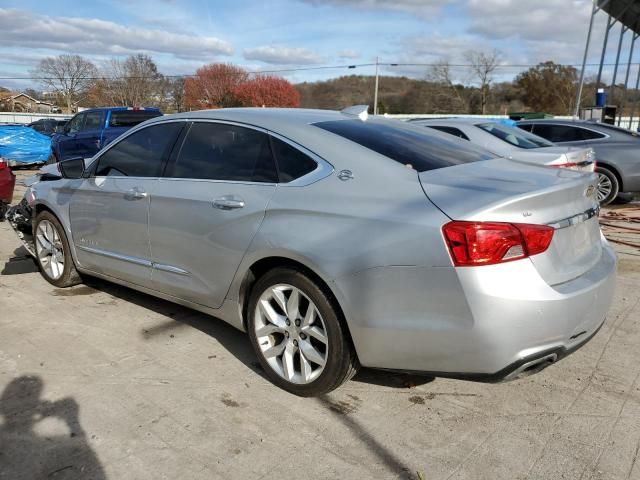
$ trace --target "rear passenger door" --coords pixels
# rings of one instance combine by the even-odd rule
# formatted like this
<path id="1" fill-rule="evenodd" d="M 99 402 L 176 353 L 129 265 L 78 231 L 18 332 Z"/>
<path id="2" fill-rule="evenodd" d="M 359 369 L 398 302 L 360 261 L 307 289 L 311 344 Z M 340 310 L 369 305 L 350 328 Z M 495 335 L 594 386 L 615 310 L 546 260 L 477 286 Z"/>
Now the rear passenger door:
<path id="1" fill-rule="evenodd" d="M 152 277 L 152 288 L 169 295 L 214 308 L 221 306 L 240 262 L 263 220 L 266 208 L 275 191 L 278 178 L 268 135 L 265 131 L 229 123 L 203 121 L 193 123 L 184 137 L 182 144 L 170 161 L 165 176 L 153 188 L 149 217 L 149 233 L 153 264 Z"/>

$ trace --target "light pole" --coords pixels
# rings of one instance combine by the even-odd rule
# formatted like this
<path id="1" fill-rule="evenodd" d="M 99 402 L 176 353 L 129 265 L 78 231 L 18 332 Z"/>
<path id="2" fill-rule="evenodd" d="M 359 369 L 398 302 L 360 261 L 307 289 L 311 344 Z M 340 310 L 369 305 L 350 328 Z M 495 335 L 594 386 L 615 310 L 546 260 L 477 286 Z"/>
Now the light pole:
<path id="1" fill-rule="evenodd" d="M 374 109 L 373 111 L 374 115 L 377 115 L 378 109 L 378 87 L 379 83 L 378 68 L 378 58 L 376 55 L 375 72 L 375 80 L 374 101 Z"/>

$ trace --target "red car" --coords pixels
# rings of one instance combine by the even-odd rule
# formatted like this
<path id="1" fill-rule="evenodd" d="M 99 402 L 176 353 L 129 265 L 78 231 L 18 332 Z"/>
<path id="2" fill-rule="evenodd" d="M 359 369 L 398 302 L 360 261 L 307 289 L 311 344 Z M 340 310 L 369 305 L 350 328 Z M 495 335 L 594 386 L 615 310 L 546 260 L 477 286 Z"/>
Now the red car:
<path id="1" fill-rule="evenodd" d="M 0 158 L 0 220 L 4 219 L 5 214 L 9 204 L 11 204 L 16 178 L 5 159 Z"/>

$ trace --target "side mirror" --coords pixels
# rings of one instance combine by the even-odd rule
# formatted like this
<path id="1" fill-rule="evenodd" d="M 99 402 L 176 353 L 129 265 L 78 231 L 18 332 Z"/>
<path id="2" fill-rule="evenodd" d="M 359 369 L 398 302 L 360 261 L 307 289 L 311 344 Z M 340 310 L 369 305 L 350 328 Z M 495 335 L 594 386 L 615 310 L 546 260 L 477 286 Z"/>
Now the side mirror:
<path id="1" fill-rule="evenodd" d="M 81 157 L 75 157 L 70 159 L 59 162 L 58 165 L 59 170 L 63 178 L 70 179 L 77 179 L 82 178 L 84 172 L 85 166 L 84 159 Z"/>

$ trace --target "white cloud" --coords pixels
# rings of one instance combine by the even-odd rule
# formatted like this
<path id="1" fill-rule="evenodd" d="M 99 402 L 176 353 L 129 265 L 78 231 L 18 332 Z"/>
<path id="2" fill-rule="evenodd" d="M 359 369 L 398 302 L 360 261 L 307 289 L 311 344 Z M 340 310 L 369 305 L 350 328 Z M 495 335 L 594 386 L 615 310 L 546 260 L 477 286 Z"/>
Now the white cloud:
<path id="1" fill-rule="evenodd" d="M 262 47 L 250 48 L 243 50 L 243 57 L 247 60 L 256 60 L 271 64 L 290 65 L 306 65 L 322 63 L 326 59 L 316 53 L 304 48 L 294 48 L 279 46 L 260 46 Z"/>
<path id="2" fill-rule="evenodd" d="M 428 18 L 438 13 L 442 7 L 453 2 L 455 0 L 300 0 L 306 3 L 316 6 L 323 6 L 330 5 L 340 7 L 347 7 L 371 10 L 388 10 L 404 12 L 423 17 Z"/>
<path id="3" fill-rule="evenodd" d="M 359 53 L 353 50 L 349 49 L 346 49 L 339 52 L 338 53 L 338 57 L 342 59 L 356 59 L 360 57 Z"/>
<path id="4" fill-rule="evenodd" d="M 198 58 L 209 58 L 220 55 L 231 55 L 234 51 L 229 43 L 214 37 L 205 37 L 188 34 L 174 33 L 153 29 L 124 26 L 113 22 L 89 18 L 47 16 L 16 9 L 0 9 L 0 41 L 4 47 L 22 47 L 52 49 L 81 54 L 129 54 L 141 52 L 147 52 L 171 54 L 179 58 L 193 59 Z"/>

